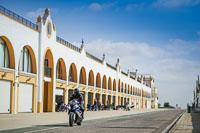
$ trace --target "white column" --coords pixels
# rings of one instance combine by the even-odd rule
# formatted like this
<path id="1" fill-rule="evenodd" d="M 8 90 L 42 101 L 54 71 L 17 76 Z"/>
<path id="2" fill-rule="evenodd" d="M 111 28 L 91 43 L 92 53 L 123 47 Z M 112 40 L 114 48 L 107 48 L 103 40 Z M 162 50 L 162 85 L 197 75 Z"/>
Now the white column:
<path id="1" fill-rule="evenodd" d="M 88 99 L 88 89 L 87 89 L 85 94 L 86 96 L 85 95 L 86 99 L 85 98 L 86 105 L 85 103 L 87 109 Z"/>
<path id="2" fill-rule="evenodd" d="M 54 63 L 54 71 L 53 69 L 54 72 L 53 77 L 52 81 L 53 79 L 53 104 L 55 104 L 55 97 L 56 83 L 56 65 L 58 64 Z M 55 58 L 54 57 L 54 59 L 55 59 Z M 55 62 L 55 61 L 54 60 L 54 62 Z"/>
<path id="3" fill-rule="evenodd" d="M 17 95 L 18 97 L 17 93 L 18 95 L 17 91 L 19 83 L 18 82 L 18 72 L 16 69 L 15 73 L 15 77 L 14 86 L 14 114 L 18 113 L 17 112 Z M 10 110 L 11 110 L 11 109 L 10 108 Z"/>
<path id="4" fill-rule="evenodd" d="M 38 87 L 37 88 L 37 93 L 36 91 L 38 98 L 37 96 L 37 101 L 36 101 L 37 103 L 40 102 L 40 104 L 42 104 L 43 98 L 43 56 L 42 52 L 44 52 L 42 46 L 43 42 L 42 41 L 42 31 L 43 27 L 42 25 L 44 24 L 40 23 L 36 23 L 38 24 L 38 28 L 40 32 L 39 31 L 39 36 L 38 51 L 38 56 L 37 69 L 38 67 L 37 71 L 38 69 L 37 74 L 37 83 Z M 39 105 L 42 106 L 43 106 L 43 105 Z M 37 109 L 36 112 L 38 111 Z"/>
<path id="5" fill-rule="evenodd" d="M 68 84 L 67 82 L 66 89 L 66 93 L 65 91 L 66 95 L 66 102 L 65 100 L 66 104 L 68 104 L 69 100 L 68 102 L 69 96 L 68 95 L 69 87 L 68 89 Z"/>

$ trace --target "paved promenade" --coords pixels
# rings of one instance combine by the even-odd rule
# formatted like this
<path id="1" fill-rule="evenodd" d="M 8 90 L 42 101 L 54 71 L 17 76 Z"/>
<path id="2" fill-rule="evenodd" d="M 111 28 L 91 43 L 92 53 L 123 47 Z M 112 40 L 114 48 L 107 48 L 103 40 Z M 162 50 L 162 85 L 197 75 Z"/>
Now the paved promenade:
<path id="1" fill-rule="evenodd" d="M 170 132 L 171 133 L 200 133 L 200 113 L 184 113 L 184 114 L 172 129 Z"/>
<path id="2" fill-rule="evenodd" d="M 57 112 L 53 113 L 36 113 L 38 114 L 30 113 L 23 113 L 15 115 L 9 114 L 0 114 L 0 131 L 4 130 L 21 128 L 30 127 L 40 125 L 46 125 L 64 123 L 68 123 L 68 114 L 65 112 Z M 108 111 L 86 111 L 85 114 L 85 119 L 83 120 L 89 120 L 105 118 L 114 117 L 125 115 L 139 114 L 158 111 L 162 111 L 164 110 L 149 109 L 145 109 L 139 110 L 133 109 L 135 110 L 127 111 L 120 110 L 114 111 L 116 110 Z"/>

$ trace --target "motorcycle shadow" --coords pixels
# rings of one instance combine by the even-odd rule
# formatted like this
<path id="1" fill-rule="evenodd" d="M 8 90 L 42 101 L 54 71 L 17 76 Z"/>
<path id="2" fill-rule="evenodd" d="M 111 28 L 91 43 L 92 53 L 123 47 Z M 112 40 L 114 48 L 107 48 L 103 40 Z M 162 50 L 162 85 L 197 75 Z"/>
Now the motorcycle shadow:
<path id="1" fill-rule="evenodd" d="M 38 125 L 36 126 L 43 127 L 53 128 L 60 127 L 69 127 L 71 126 L 67 123 L 63 124 L 59 124 L 45 125 Z M 75 125 L 74 124 L 74 126 L 75 126 Z"/>

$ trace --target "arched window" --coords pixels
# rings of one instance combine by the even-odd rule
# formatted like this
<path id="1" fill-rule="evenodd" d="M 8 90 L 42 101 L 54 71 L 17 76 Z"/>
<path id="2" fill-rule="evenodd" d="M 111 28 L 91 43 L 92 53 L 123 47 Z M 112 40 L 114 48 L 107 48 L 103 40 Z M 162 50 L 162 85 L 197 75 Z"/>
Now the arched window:
<path id="1" fill-rule="evenodd" d="M 101 78 L 99 72 L 96 77 L 96 87 L 102 88 L 101 87 Z"/>
<path id="2" fill-rule="evenodd" d="M 62 69 L 61 62 L 59 61 L 57 62 L 56 73 L 56 78 L 58 79 L 62 79 Z"/>
<path id="3" fill-rule="evenodd" d="M 24 48 L 21 50 L 20 60 L 19 65 L 19 71 L 22 71 L 31 73 L 32 71 L 32 66 L 31 57 L 29 51 L 26 47 L 22 47 Z"/>
<path id="4" fill-rule="evenodd" d="M 103 78 L 102 87 L 103 89 L 107 89 L 107 87 L 106 76 L 104 74 Z"/>
<path id="5" fill-rule="evenodd" d="M 77 71 L 76 67 L 74 63 L 72 63 L 70 67 L 69 74 L 69 81 L 72 82 L 73 82 L 77 83 Z"/>
<path id="6" fill-rule="evenodd" d="M 92 70 L 90 70 L 89 74 L 88 85 L 93 86 L 94 86 L 94 75 Z M 97 82 L 98 82 L 98 81 L 97 80 Z"/>
<path id="7" fill-rule="evenodd" d="M 86 75 L 85 68 L 83 66 L 80 71 L 79 83 L 82 84 L 86 85 Z"/>
<path id="8" fill-rule="evenodd" d="M 120 92 L 120 78 L 118 81 L 118 92 Z"/>
<path id="9" fill-rule="evenodd" d="M 75 82 L 73 81 L 75 81 L 74 72 L 71 64 L 70 68 L 69 77 L 69 81 Z"/>
<path id="10" fill-rule="evenodd" d="M 2 41 L 4 40 L 0 38 L 0 67 L 10 68 L 9 67 L 10 64 L 9 63 L 9 55 L 8 48 L 5 42 L 6 41 Z"/>

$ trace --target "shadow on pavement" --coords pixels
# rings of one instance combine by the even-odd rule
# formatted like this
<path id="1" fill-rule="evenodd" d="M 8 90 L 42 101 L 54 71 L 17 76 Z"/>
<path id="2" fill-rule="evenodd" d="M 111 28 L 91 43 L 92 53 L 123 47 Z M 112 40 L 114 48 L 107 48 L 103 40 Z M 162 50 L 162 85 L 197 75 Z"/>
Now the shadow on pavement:
<path id="1" fill-rule="evenodd" d="M 124 128 L 131 129 L 157 129 L 159 128 L 151 127 L 98 127 L 101 128 L 123 128 L 126 129 Z"/>
<path id="2" fill-rule="evenodd" d="M 67 125 L 61 124 L 56 124 L 52 125 L 38 125 L 36 126 L 45 127 L 50 127 L 48 128 L 53 127 L 70 127 L 70 126 L 66 124 Z"/>
<path id="3" fill-rule="evenodd" d="M 192 120 L 192 124 L 193 128 L 192 133 L 200 133 L 200 113 L 191 113 Z"/>

